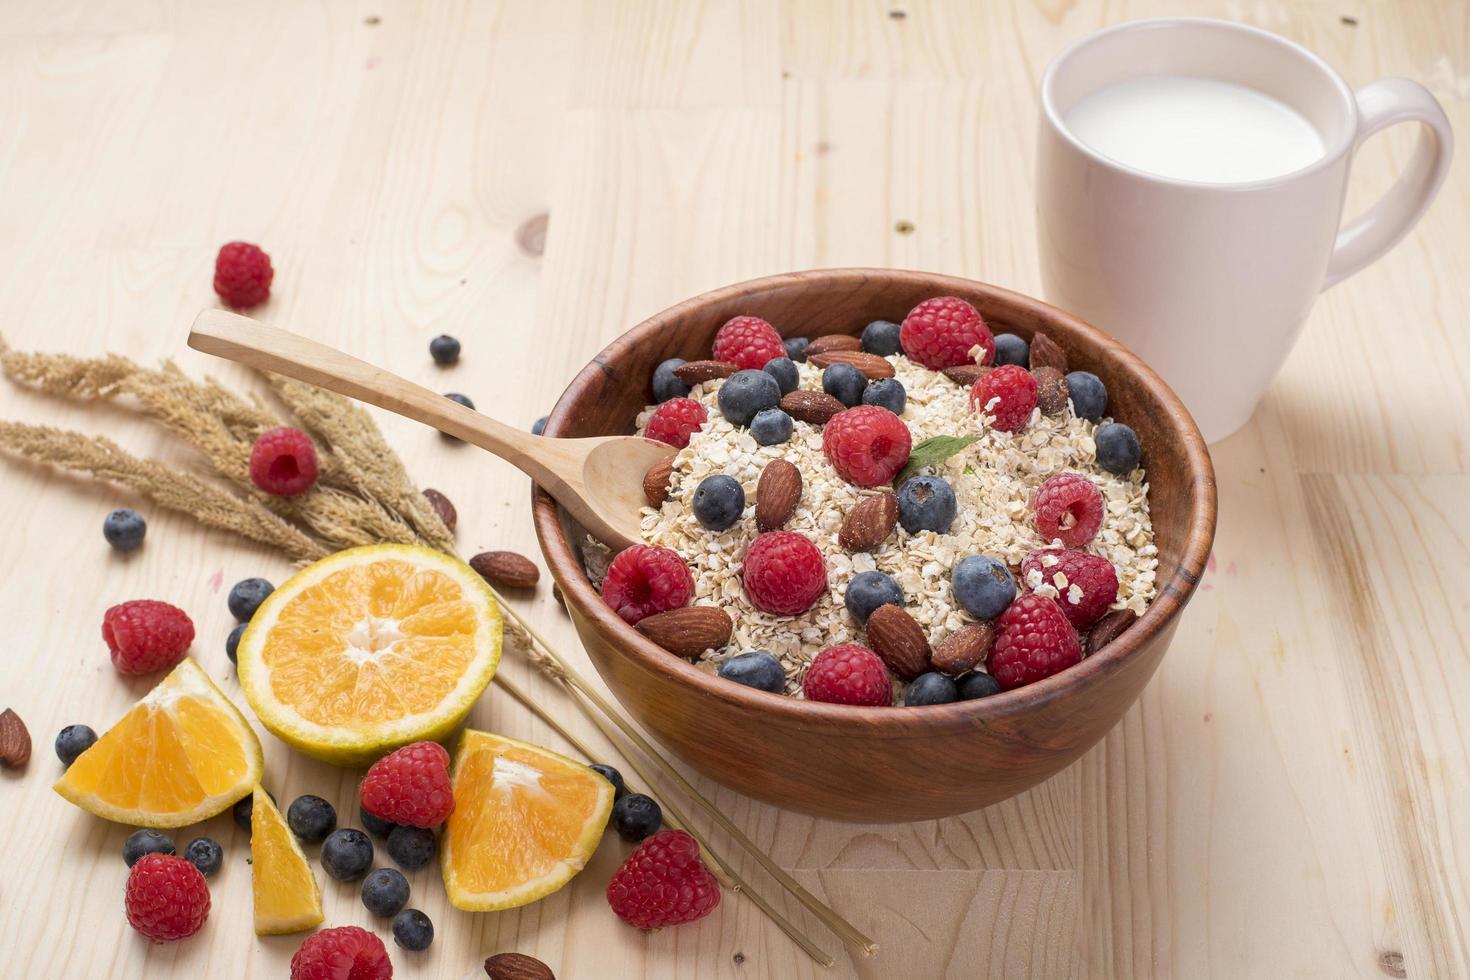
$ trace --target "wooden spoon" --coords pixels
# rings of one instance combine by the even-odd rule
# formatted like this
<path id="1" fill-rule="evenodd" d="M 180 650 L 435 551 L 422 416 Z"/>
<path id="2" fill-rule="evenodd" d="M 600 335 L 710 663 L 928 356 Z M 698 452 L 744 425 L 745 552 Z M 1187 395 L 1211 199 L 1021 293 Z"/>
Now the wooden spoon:
<path id="1" fill-rule="evenodd" d="M 206 309 L 197 316 L 188 338 L 189 347 L 261 370 L 273 372 L 336 392 L 426 424 L 493 453 L 524 472 L 562 504 L 587 531 L 616 550 L 641 542 L 639 508 L 646 503 L 641 483 L 650 466 L 672 454 L 671 446 L 639 437 L 625 436 L 564 439 L 540 437 L 508 426 L 434 392 L 310 339 L 219 309 Z"/>

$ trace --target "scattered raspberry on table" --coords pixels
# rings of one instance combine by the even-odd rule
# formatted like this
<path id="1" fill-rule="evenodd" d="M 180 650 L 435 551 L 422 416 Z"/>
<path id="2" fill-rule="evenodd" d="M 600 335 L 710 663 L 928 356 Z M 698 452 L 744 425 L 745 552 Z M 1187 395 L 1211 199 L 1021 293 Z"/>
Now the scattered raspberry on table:
<path id="1" fill-rule="evenodd" d="M 1093 482 L 1085 476 L 1077 473 L 1061 473 L 1049 477 L 1036 492 L 1034 503 L 1036 529 L 1045 541 L 1060 540 L 1067 548 L 1080 548 L 1093 540 L 1101 527 L 1104 511 L 1104 504 L 1101 493 Z"/>
<path id="2" fill-rule="evenodd" d="M 204 877 L 191 861 L 172 855 L 151 853 L 143 856 L 131 867 L 125 888 L 125 907 L 127 920 L 134 929 L 155 943 L 172 942 L 193 936 L 203 927 L 210 909 L 210 893 Z"/>
<path id="3" fill-rule="evenodd" d="M 633 625 L 648 616 L 686 605 L 694 594 L 693 578 L 683 559 L 672 549 L 654 546 L 634 545 L 619 553 L 610 564 L 601 587 L 602 598 L 625 621 Z"/>
<path id="4" fill-rule="evenodd" d="M 1071 550 L 1048 549 L 1030 552 L 1022 561 L 1022 578 L 1033 592 L 1039 587 L 1033 580 L 1057 590 L 1059 604 L 1074 627 L 1082 629 L 1094 624 L 1105 614 L 1117 597 L 1119 586 L 1116 570 L 1108 560 L 1099 556 Z"/>
<path id="5" fill-rule="evenodd" d="M 985 349 L 978 363 L 987 364 L 993 359 L 995 348 L 994 338 L 979 312 L 969 303 L 956 297 L 937 297 L 921 302 L 911 310 L 901 325 L 900 339 L 904 355 L 926 367 L 937 370 L 975 362 L 970 353 L 977 344 Z"/>
<path id="6" fill-rule="evenodd" d="M 987 671 L 1007 690 L 1036 682 L 1081 661 L 1081 648 L 1078 636 L 1057 602 L 1049 597 L 1030 594 L 1017 598 L 996 621 L 997 635 L 986 666 Z"/>
<path id="7" fill-rule="evenodd" d="M 713 345 L 713 357 L 717 360 L 733 363 L 743 369 L 760 370 L 770 360 L 787 356 L 781 336 L 769 322 L 755 316 L 736 316 L 727 321 L 717 332 Z"/>
<path id="8" fill-rule="evenodd" d="M 125 674 L 146 674 L 173 667 L 182 660 L 195 635 L 195 629 L 190 617 L 181 609 L 163 601 L 143 599 L 127 601 L 109 608 L 104 615 L 101 631 L 112 661 L 118 671 Z"/>
<path id="9" fill-rule="evenodd" d="M 808 610 L 827 589 L 825 560 L 816 545 L 799 533 L 788 531 L 772 531 L 758 535 L 748 548 L 743 563 L 743 582 L 748 598 L 758 608 L 769 613 L 781 615 L 796 615 Z"/>
<path id="10" fill-rule="evenodd" d="M 256 245 L 235 240 L 222 246 L 217 255 L 213 285 L 216 292 L 225 304 L 238 309 L 250 309 L 268 300 L 274 272 L 269 256 Z"/>
<path id="11" fill-rule="evenodd" d="M 647 839 L 637 847 L 609 881 L 606 893 L 609 904 L 616 915 L 625 922 L 640 929 L 655 929 L 695 921 L 709 915 L 721 902 L 718 880 L 701 860 L 698 843 L 684 830 L 664 830 Z"/>
<path id="12" fill-rule="evenodd" d="M 1005 365 L 986 373 L 976 380 L 970 393 L 970 405 L 978 412 L 993 416 L 992 428 L 1000 431 L 1015 432 L 1025 427 L 1038 401 L 1038 383 L 1031 373 L 1016 365 Z"/>
<path id="13" fill-rule="evenodd" d="M 803 694 L 809 701 L 864 706 L 887 706 L 892 704 L 892 686 L 886 666 L 873 650 L 856 644 L 845 644 L 826 649 L 818 653 L 807 668 L 802 684 Z"/>
<path id="14" fill-rule="evenodd" d="M 906 424 L 892 411 L 872 405 L 863 405 L 841 412 L 828 421 L 822 432 L 823 452 L 843 479 L 859 487 L 874 487 L 891 482 L 908 460 L 912 447 L 912 436 Z"/>
<path id="15" fill-rule="evenodd" d="M 691 435 L 702 427 L 708 416 L 706 409 L 701 403 L 689 398 L 677 397 L 661 403 L 649 419 L 644 432 L 644 437 L 665 443 L 679 449 L 687 447 Z"/>
<path id="16" fill-rule="evenodd" d="M 293 955 L 290 966 L 290 980 L 393 980 L 393 965 L 383 942 L 373 933 L 354 925 L 325 929 L 307 938 Z"/>
<path id="17" fill-rule="evenodd" d="M 252 482 L 263 492 L 276 496 L 293 496 L 309 490 L 316 482 L 318 475 L 318 462 L 315 448 L 309 436 L 300 430 L 292 427 L 280 427 L 265 431 L 256 439 L 250 456 L 249 467 Z"/>
<path id="18" fill-rule="evenodd" d="M 360 804 L 369 814 L 396 824 L 430 829 L 444 822 L 454 810 L 453 790 L 448 768 L 449 756 L 443 747 L 433 741 L 423 741 L 404 746 L 374 763 L 365 775 L 360 785 Z"/>

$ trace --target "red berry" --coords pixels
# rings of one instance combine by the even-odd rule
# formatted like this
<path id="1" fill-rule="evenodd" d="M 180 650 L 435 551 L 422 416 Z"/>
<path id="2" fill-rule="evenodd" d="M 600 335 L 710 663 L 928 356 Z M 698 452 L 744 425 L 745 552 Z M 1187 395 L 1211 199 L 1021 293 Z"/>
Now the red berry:
<path id="1" fill-rule="evenodd" d="M 256 440 L 251 452 L 249 464 L 251 480 L 261 491 L 276 496 L 294 496 L 311 488 L 317 480 L 318 468 L 316 450 L 309 436 L 301 430 L 289 427 L 280 427 L 263 432 Z"/>
<path id="2" fill-rule="evenodd" d="M 393 969 L 390 957 L 382 941 L 372 933 L 357 926 L 344 926 L 325 929 L 307 938 L 292 957 L 290 980 L 392 980 Z"/>
<path id="3" fill-rule="evenodd" d="M 707 419 L 707 411 L 700 402 L 685 397 L 674 397 L 659 405 L 647 422 L 644 433 L 646 438 L 662 442 L 680 449 L 687 447 L 691 435 L 700 429 Z"/>
<path id="4" fill-rule="evenodd" d="M 126 919 L 134 929 L 154 942 L 172 942 L 193 936 L 203 927 L 210 909 L 210 893 L 204 877 L 194 864 L 181 857 L 152 852 L 139 859 L 130 870 L 125 889 Z"/>
<path id="5" fill-rule="evenodd" d="M 824 425 L 822 436 L 824 453 L 839 475 L 848 482 L 860 487 L 874 487 L 890 482 L 907 462 L 912 446 L 912 437 L 907 425 L 891 411 L 874 405 L 861 405 L 838 413 Z"/>
<path id="6" fill-rule="evenodd" d="M 892 704 L 892 686 L 888 671 L 882 660 L 871 649 L 855 644 L 845 644 L 821 650 L 808 666 L 802 682 L 803 694 L 808 701 L 867 706 L 887 706 Z"/>
<path id="7" fill-rule="evenodd" d="M 176 606 L 158 600 L 133 600 L 111 607 L 105 612 L 101 630 L 113 663 L 118 671 L 125 674 L 146 674 L 173 667 L 182 660 L 195 635 L 194 625 L 188 615 Z"/>
<path id="8" fill-rule="evenodd" d="M 1081 648 L 1077 634 L 1055 599 L 1027 593 L 1017 598 L 996 621 L 996 637 L 985 668 L 1004 689 L 1008 690 L 1038 681 L 1081 661 Z"/>
<path id="9" fill-rule="evenodd" d="M 992 428 L 1000 431 L 1013 432 L 1025 427 L 1038 401 L 1038 385 L 1032 373 L 1016 365 L 1004 365 L 984 374 L 975 381 L 969 397 L 973 409 L 993 417 Z"/>
<path id="10" fill-rule="evenodd" d="M 370 814 L 393 823 L 430 829 L 445 821 L 454 809 L 453 789 L 448 768 L 449 756 L 445 749 L 435 742 L 423 741 L 404 746 L 374 763 L 362 779 L 360 786 L 360 805 Z"/>
<path id="11" fill-rule="evenodd" d="M 782 340 L 778 332 L 765 320 L 752 316 L 736 316 L 722 325 L 716 335 L 713 345 L 714 359 L 734 363 L 743 369 L 762 369 L 769 360 L 786 356 Z"/>
<path id="12" fill-rule="evenodd" d="M 1117 597 L 1119 582 L 1113 565 L 1102 557 L 1072 550 L 1048 549 L 1030 552 L 1021 563 L 1022 577 L 1030 589 L 1035 590 L 1041 586 L 1049 586 L 1057 590 L 1059 604 L 1074 627 L 1080 629 L 1093 625 L 1106 613 Z"/>
<path id="13" fill-rule="evenodd" d="M 655 929 L 695 921 L 706 916 L 720 904 L 720 893 L 717 879 L 701 860 L 698 843 L 686 830 L 662 830 L 640 844 L 611 878 L 606 893 L 609 904 L 620 920 L 641 929 Z"/>
<path id="14" fill-rule="evenodd" d="M 240 309 L 246 309 L 259 305 L 268 299 L 274 272 L 269 256 L 256 245 L 237 241 L 223 245 L 217 255 L 213 287 L 225 304 Z"/>
<path id="15" fill-rule="evenodd" d="M 978 363 L 987 364 L 992 360 L 995 348 L 994 339 L 979 312 L 970 303 L 955 297 L 938 297 L 923 301 L 911 310 L 901 325 L 900 342 L 905 355 L 930 369 L 937 370 L 975 362 L 971 352 L 977 344 L 985 349 Z"/>
<path id="16" fill-rule="evenodd" d="M 1093 540 L 1101 526 L 1104 510 L 1104 504 L 1100 491 L 1087 477 L 1074 473 L 1061 473 L 1048 478 L 1040 487 L 1034 498 L 1035 522 L 1038 531 L 1047 542 L 1059 540 L 1068 548 L 1080 548 Z"/>
<path id="17" fill-rule="evenodd" d="M 623 619 L 631 625 L 648 616 L 686 605 L 693 598 L 694 585 L 691 573 L 678 553 L 670 549 L 656 546 L 634 545 L 620 552 L 610 564 L 601 587 L 601 594 L 605 602 Z"/>
<path id="18" fill-rule="evenodd" d="M 825 561 L 818 547 L 799 533 L 788 531 L 773 531 L 758 535 L 748 548 L 743 563 L 743 580 L 746 593 L 753 605 L 766 612 L 781 615 L 797 615 L 809 609 L 827 590 Z"/>

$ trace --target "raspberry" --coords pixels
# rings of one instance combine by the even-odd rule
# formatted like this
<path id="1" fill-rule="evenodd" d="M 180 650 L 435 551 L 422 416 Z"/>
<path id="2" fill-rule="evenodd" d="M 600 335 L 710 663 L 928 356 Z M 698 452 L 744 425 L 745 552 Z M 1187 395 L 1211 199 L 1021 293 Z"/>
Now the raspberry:
<path id="1" fill-rule="evenodd" d="M 448 769 L 449 757 L 443 746 L 431 741 L 421 741 L 403 747 L 372 764 L 360 783 L 360 805 L 371 815 L 396 824 L 430 829 L 445 821 L 454 809 L 453 791 Z"/>
<path id="2" fill-rule="evenodd" d="M 687 447 L 691 435 L 700 429 L 707 419 L 707 411 L 700 402 L 684 397 L 675 397 L 660 404 L 649 419 L 644 432 L 646 438 L 662 442 L 680 449 Z"/>
<path id="3" fill-rule="evenodd" d="M 1022 562 L 1022 577 L 1033 591 L 1042 584 L 1057 589 L 1059 604 L 1074 627 L 1082 629 L 1092 625 L 1102 618 L 1117 597 L 1119 584 L 1115 569 L 1110 562 L 1099 556 L 1068 550 L 1049 549 L 1030 552 Z M 1033 582 L 1033 571 L 1037 572 L 1038 582 Z"/>
<path id="4" fill-rule="evenodd" d="M 908 357 L 933 370 L 937 370 L 975 362 L 970 351 L 977 345 L 983 346 L 985 352 L 978 363 L 985 364 L 991 361 L 995 348 L 994 338 L 978 311 L 970 304 L 956 297 L 938 297 L 921 302 L 911 310 L 902 323 L 900 337 L 903 350 Z"/>
<path id="5" fill-rule="evenodd" d="M 799 533 L 788 531 L 772 531 L 758 535 L 748 548 L 743 563 L 743 581 L 747 596 L 756 607 L 768 613 L 784 615 L 797 615 L 809 609 L 827 590 L 825 562 L 818 547 Z"/>
<path id="6" fill-rule="evenodd" d="M 193 936 L 203 927 L 210 909 L 210 894 L 204 876 L 189 860 L 172 855 L 149 853 L 132 865 L 125 888 L 125 907 L 127 920 L 134 929 L 154 942 L 172 942 Z"/>
<path id="7" fill-rule="evenodd" d="M 808 701 L 867 706 L 887 706 L 892 704 L 892 686 L 888 671 L 883 662 L 871 649 L 855 644 L 845 644 L 825 649 L 817 654 L 808 667 L 802 681 L 803 694 Z"/>
<path id="8" fill-rule="evenodd" d="M 325 929 L 307 938 L 291 958 L 290 980 L 391 980 L 393 973 L 391 960 L 382 941 L 369 931 L 355 926 L 345 926 Z"/>
<path id="9" fill-rule="evenodd" d="M 840 476 L 848 482 L 861 487 L 874 487 L 890 482 L 907 462 L 912 446 L 911 434 L 906 424 L 891 411 L 874 405 L 862 405 L 837 413 L 823 428 L 822 439 L 824 453 Z"/>
<path id="10" fill-rule="evenodd" d="M 318 473 L 316 450 L 309 436 L 301 430 L 289 427 L 280 427 L 263 432 L 256 440 L 251 452 L 249 466 L 251 481 L 261 490 L 274 496 L 294 496 L 311 488 L 316 481 Z"/>
<path id="11" fill-rule="evenodd" d="M 997 634 L 985 669 L 1007 690 L 1038 681 L 1080 661 L 1081 649 L 1078 637 L 1059 604 L 1049 597 L 1027 594 L 1016 599 L 996 621 Z"/>
<path id="12" fill-rule="evenodd" d="M 172 667 L 181 661 L 195 634 L 194 624 L 184 611 L 166 602 L 145 599 L 128 601 L 111 607 L 105 612 L 101 630 L 115 668 L 123 674 L 145 674 Z"/>
<path id="13" fill-rule="evenodd" d="M 1068 548 L 1080 548 L 1093 540 L 1101 526 L 1104 509 L 1101 493 L 1087 477 L 1074 473 L 1061 473 L 1048 478 L 1040 487 L 1034 498 L 1035 522 L 1038 531 L 1047 542 L 1059 540 Z"/>
<path id="14" fill-rule="evenodd" d="M 1013 433 L 1025 427 L 1038 401 L 1038 383 L 1031 373 L 1016 365 L 1005 365 L 987 372 L 975 380 L 969 398 L 973 409 L 993 417 L 992 429 Z"/>
<path id="15" fill-rule="evenodd" d="M 720 890 L 715 876 L 701 861 L 698 843 L 684 830 L 664 830 L 647 839 L 634 850 L 609 881 L 606 893 L 609 904 L 616 915 L 625 922 L 640 929 L 654 929 L 696 921 L 711 913 L 720 904 Z"/>
<path id="16" fill-rule="evenodd" d="M 678 553 L 668 548 L 654 546 L 634 545 L 619 553 L 609 566 L 601 588 L 602 598 L 619 616 L 631 625 L 648 616 L 686 605 L 693 596 L 694 587 L 691 573 Z"/>
<path id="17" fill-rule="evenodd" d="M 736 316 L 722 325 L 716 335 L 713 345 L 713 357 L 717 360 L 731 362 L 743 369 L 762 369 L 768 361 L 787 356 L 780 334 L 766 321 L 755 316 Z"/>
<path id="18" fill-rule="evenodd" d="M 273 269 L 268 255 L 256 245 L 237 241 L 223 245 L 217 255 L 213 287 L 225 304 L 240 309 L 246 309 L 259 305 L 268 299 L 273 276 Z"/>

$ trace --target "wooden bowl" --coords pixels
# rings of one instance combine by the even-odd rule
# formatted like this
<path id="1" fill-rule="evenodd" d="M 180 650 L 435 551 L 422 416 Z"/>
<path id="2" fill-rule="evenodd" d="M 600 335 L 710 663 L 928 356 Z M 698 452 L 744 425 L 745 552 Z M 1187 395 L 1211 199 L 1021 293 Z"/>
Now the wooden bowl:
<path id="1" fill-rule="evenodd" d="M 532 507 L 539 541 L 577 629 L 596 668 L 624 707 L 672 753 L 706 775 L 750 796 L 818 816 L 861 822 L 912 821 L 963 813 L 1017 795 L 1061 770 L 1096 743 L 1133 703 L 1161 660 L 1210 554 L 1216 514 L 1216 490 L 1210 457 L 1197 428 L 1173 392 L 1133 354 L 1088 324 L 1039 301 L 983 283 L 917 272 L 841 269 L 777 275 L 708 292 L 660 313 L 613 341 L 573 380 L 550 416 L 546 434 L 563 437 L 631 433 L 637 413 L 649 402 L 652 370 L 664 358 L 707 358 L 716 330 L 730 316 L 753 313 L 789 336 L 855 333 L 873 319 L 900 320 L 919 300 L 940 295 L 957 295 L 977 306 L 995 333 L 1010 331 L 1027 338 L 1041 328 L 1065 349 L 1072 369 L 1092 370 L 1109 388 L 1109 414 L 1133 427 L 1142 445 L 1159 560 L 1157 597 L 1141 620 L 1097 654 L 1041 682 L 981 700 L 933 706 L 878 708 L 821 704 L 751 689 L 708 674 L 643 638 L 605 605 L 584 574 L 578 550 L 584 537 L 546 493 L 536 490 Z"/>

